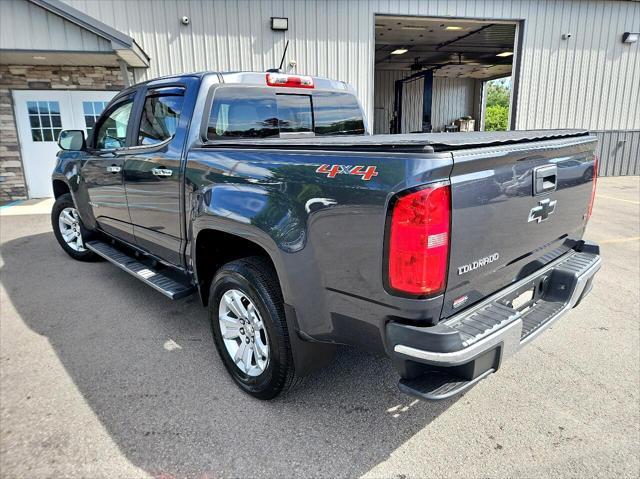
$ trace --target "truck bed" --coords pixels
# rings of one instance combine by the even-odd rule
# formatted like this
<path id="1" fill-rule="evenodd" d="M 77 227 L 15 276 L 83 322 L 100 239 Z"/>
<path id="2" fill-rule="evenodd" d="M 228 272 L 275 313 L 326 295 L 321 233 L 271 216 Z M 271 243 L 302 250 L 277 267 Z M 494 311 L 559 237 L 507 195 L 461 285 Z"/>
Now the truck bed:
<path id="1" fill-rule="evenodd" d="M 296 149 L 344 150 L 353 151 L 384 151 L 427 152 L 456 150 L 490 146 L 518 144 L 544 140 L 584 137 L 589 135 L 588 130 L 574 129 L 566 130 L 531 130 L 495 132 L 386 134 L 361 136 L 357 135 L 301 137 L 302 138 L 276 138 L 244 140 L 219 140 L 206 142 L 203 146 L 208 147 L 238 147 L 247 148 L 248 144 L 255 148 Z"/>

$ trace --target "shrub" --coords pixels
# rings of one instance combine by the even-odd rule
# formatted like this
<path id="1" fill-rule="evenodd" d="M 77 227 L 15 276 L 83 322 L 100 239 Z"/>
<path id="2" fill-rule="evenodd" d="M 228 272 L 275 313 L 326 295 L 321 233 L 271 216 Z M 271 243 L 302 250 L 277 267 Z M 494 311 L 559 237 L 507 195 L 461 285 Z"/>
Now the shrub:
<path id="1" fill-rule="evenodd" d="M 486 106 L 485 117 L 485 131 L 506 131 L 508 128 L 508 122 L 509 110 L 508 106 L 498 105 Z"/>

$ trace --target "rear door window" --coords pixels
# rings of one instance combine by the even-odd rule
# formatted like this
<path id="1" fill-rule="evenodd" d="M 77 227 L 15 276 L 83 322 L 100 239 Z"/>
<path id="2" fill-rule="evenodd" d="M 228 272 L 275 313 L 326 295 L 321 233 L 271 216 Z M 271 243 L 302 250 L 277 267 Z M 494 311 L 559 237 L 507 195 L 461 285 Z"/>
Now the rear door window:
<path id="1" fill-rule="evenodd" d="M 173 137 L 176 131 L 182 109 L 184 89 L 180 88 L 164 88 L 148 92 L 144 103 L 137 142 L 138 145 L 153 145 L 167 140 Z"/>

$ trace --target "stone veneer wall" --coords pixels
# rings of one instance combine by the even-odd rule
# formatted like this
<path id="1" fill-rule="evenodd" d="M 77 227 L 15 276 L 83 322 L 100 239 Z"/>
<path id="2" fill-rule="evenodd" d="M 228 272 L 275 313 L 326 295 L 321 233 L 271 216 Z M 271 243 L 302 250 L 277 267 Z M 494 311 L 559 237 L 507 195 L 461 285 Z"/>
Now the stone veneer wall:
<path id="1" fill-rule="evenodd" d="M 11 90 L 16 89 L 31 89 L 35 90 L 58 89 L 95 90 L 119 90 L 124 88 L 124 84 L 119 67 L 65 66 L 36 66 L 0 65 L 0 201 L 16 200 L 27 198 L 27 189 L 24 174 L 13 105 Z"/>

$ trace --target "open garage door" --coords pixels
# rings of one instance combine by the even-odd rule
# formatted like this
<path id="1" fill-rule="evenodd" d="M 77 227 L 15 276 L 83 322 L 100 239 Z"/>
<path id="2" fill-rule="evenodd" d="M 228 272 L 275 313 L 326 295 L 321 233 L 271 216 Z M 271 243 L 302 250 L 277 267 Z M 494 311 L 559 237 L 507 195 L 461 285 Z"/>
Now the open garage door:
<path id="1" fill-rule="evenodd" d="M 374 91 L 374 133 L 439 132 L 463 132 L 483 129 L 485 111 L 491 104 L 486 101 L 487 80 L 511 77 L 518 58 L 516 41 L 519 26 L 517 22 L 482 20 L 377 15 L 375 20 L 376 28 L 375 80 Z M 515 124 L 514 101 L 515 81 L 505 81 L 500 84 L 508 88 L 506 114 L 508 126 Z"/>

